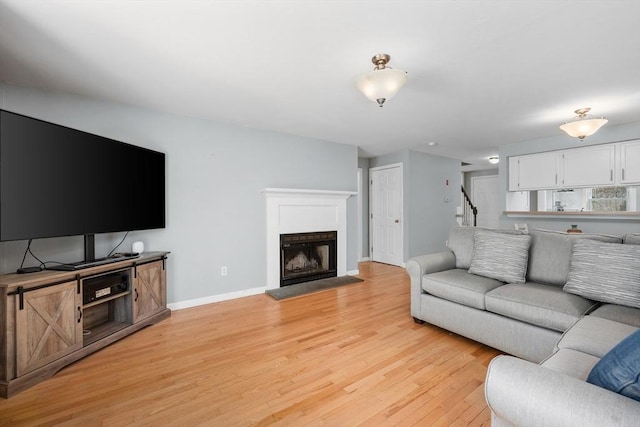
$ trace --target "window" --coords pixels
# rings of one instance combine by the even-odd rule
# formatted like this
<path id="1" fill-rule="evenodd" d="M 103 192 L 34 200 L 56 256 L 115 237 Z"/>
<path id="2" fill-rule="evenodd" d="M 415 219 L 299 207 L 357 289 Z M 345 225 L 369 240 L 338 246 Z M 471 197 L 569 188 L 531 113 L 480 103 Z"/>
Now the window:
<path id="1" fill-rule="evenodd" d="M 551 190 L 545 190 L 537 191 L 537 210 L 542 211 L 589 212 L 640 212 L 640 206 L 638 199 L 638 186 L 617 186 L 613 187 L 603 187 Z"/>
<path id="2" fill-rule="evenodd" d="M 589 210 L 591 211 L 606 212 L 616 212 L 627 211 L 627 206 L 628 192 L 626 187 L 600 187 L 588 189 L 587 193 Z"/>

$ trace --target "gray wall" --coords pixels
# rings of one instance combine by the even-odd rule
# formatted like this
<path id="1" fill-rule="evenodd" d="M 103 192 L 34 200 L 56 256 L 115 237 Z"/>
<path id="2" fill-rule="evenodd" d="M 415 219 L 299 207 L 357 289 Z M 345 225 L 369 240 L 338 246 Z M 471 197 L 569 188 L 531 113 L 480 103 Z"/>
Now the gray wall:
<path id="1" fill-rule="evenodd" d="M 137 145 L 165 152 L 167 161 L 167 229 L 132 233 L 123 246 L 127 250 L 134 240 L 143 240 L 147 250 L 169 250 L 168 302 L 178 302 L 241 291 L 266 286 L 266 214 L 263 187 L 280 187 L 356 191 L 357 147 L 221 124 L 205 120 L 174 115 L 80 97 L 55 94 L 3 84 L 0 88 L 0 106 L 5 109 Z M 42 260 L 71 261 L 82 259 L 82 237 L 67 237 L 35 240 L 31 248 Z M 357 270 L 356 196 L 347 201 L 348 215 L 347 270 Z M 20 263 L 27 242 L 0 242 L 1 272 L 15 271 Z M 96 235 L 96 256 L 104 256 L 124 234 Z M 228 276 L 220 277 L 220 266 L 228 266 Z M 115 167 L 114 173 L 128 173 Z"/>
<path id="2" fill-rule="evenodd" d="M 500 183 L 500 193 L 503 197 L 501 205 L 506 207 L 506 193 L 508 186 L 508 156 L 520 155 L 571 148 L 589 145 L 618 142 L 640 138 L 640 122 L 615 126 L 607 125 L 602 128 L 594 135 L 588 137 L 582 142 L 575 138 L 568 137 L 559 130 L 557 136 L 504 145 L 500 147 L 499 179 Z M 514 223 L 527 223 L 529 228 L 540 228 L 563 231 L 567 230 L 571 224 L 578 224 L 579 228 L 586 232 L 602 233 L 620 235 L 631 232 L 640 232 L 640 221 L 632 219 L 581 219 L 526 217 L 516 218 L 503 215 L 500 219 L 500 228 L 513 228 Z"/>
<path id="3" fill-rule="evenodd" d="M 370 256 L 369 245 L 369 168 L 370 162 L 368 158 L 358 158 L 358 168 L 362 170 L 362 180 L 361 184 L 362 194 L 361 193 L 362 201 L 362 215 L 361 219 L 362 233 L 362 253 L 359 254 L 359 259 L 366 259 Z"/>
<path id="4" fill-rule="evenodd" d="M 423 254 L 444 250 L 450 228 L 456 225 L 455 216 L 456 208 L 460 203 L 460 189 L 461 183 L 460 162 L 456 160 L 408 150 L 405 150 L 370 159 L 370 168 L 399 163 L 403 163 L 403 184 L 404 192 L 403 199 L 404 221 L 404 260 Z M 445 197 L 450 201 L 445 203 Z"/>
<path id="5" fill-rule="evenodd" d="M 461 183 L 460 162 L 453 159 L 430 155 L 423 153 L 410 151 L 409 214 L 410 239 L 408 258 L 428 253 L 438 252 L 446 249 L 445 243 L 448 238 L 449 230 L 456 225 L 456 207 L 460 205 L 460 191 Z"/>

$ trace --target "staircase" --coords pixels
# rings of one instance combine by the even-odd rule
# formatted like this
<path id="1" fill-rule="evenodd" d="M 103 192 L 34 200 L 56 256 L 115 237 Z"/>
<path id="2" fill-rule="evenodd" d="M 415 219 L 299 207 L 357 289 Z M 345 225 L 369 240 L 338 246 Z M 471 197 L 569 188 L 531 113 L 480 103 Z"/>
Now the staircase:
<path id="1" fill-rule="evenodd" d="M 460 187 L 464 197 L 462 219 L 462 226 L 477 226 L 477 215 L 478 211 L 471 201 L 463 186 Z"/>

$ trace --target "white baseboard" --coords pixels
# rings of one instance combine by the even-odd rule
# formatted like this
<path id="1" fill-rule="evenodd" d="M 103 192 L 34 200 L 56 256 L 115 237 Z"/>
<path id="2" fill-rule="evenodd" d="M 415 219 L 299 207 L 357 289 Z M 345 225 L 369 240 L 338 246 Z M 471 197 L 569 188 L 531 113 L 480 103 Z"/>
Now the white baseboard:
<path id="1" fill-rule="evenodd" d="M 370 261 L 370 257 L 362 257 L 357 261 L 360 262 L 366 262 Z"/>
<path id="2" fill-rule="evenodd" d="M 350 276 L 354 276 L 359 274 L 359 269 L 355 269 L 355 270 L 346 271 L 348 272 L 346 274 Z"/>
<path id="3" fill-rule="evenodd" d="M 168 304 L 168 308 L 172 310 L 178 310 L 212 303 L 230 300 L 264 293 L 267 288 L 265 287 L 258 287 L 260 288 L 255 288 L 211 296 Z"/>

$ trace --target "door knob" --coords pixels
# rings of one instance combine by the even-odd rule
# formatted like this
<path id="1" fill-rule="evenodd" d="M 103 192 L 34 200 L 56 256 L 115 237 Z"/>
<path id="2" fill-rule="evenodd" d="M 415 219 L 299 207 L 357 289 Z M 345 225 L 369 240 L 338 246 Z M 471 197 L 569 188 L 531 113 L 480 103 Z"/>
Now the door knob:
<path id="1" fill-rule="evenodd" d="M 399 223 L 400 221 L 401 220 L 397 219 L 396 218 L 395 223 Z"/>

